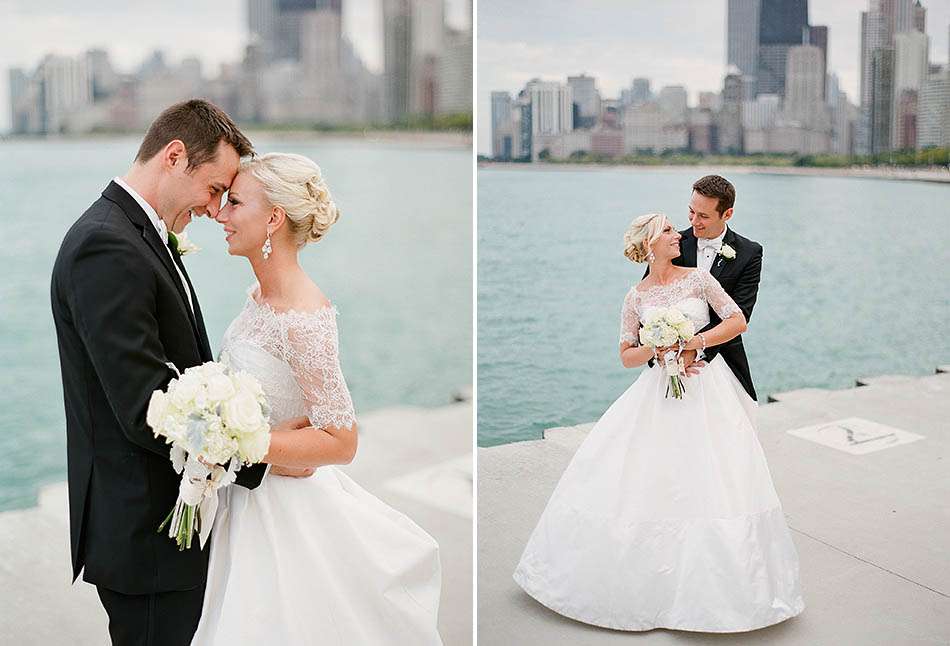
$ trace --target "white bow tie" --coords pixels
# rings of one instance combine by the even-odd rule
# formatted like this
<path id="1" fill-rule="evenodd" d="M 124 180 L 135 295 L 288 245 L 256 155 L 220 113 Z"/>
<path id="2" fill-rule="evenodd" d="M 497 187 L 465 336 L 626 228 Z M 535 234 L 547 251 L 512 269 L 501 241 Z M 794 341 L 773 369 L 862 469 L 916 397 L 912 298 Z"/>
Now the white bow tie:
<path id="1" fill-rule="evenodd" d="M 715 240 L 707 239 L 698 239 L 697 244 L 698 250 L 703 251 L 706 249 L 712 249 L 718 252 L 721 245 Z"/>

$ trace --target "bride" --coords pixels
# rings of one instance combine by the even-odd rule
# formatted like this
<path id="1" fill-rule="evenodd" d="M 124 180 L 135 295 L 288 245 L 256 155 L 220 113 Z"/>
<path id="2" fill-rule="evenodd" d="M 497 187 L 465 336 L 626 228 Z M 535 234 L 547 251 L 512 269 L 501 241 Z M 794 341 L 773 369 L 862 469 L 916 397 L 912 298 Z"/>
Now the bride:
<path id="1" fill-rule="evenodd" d="M 357 447 L 356 420 L 350 395 L 339 365 L 335 308 L 298 264 L 298 250 L 322 239 L 339 215 L 318 166 L 305 157 L 289 154 L 267 154 L 244 163 L 230 189 L 228 203 L 215 218 L 223 225 L 230 254 L 248 257 L 257 278 L 244 307 L 226 331 L 222 347 L 234 369 L 250 372 L 261 382 L 275 421 L 301 418 L 297 428 L 273 431 L 266 462 L 271 466 L 261 485 L 253 490 L 225 487 L 212 533 L 208 578 L 200 622 L 192 643 L 198 646 L 266 643 L 340 645 L 364 644 L 421 645 L 442 644 L 436 628 L 441 582 L 437 543 L 414 523 L 361 488 L 334 465 L 351 462 Z"/>
<path id="2" fill-rule="evenodd" d="M 525 548 L 513 577 L 536 600 L 561 614 L 583 622 L 620 630 L 641 631 L 659 628 L 711 632 L 743 632 L 778 623 L 803 612 L 797 556 L 753 422 L 755 404 L 719 355 L 697 375 L 684 380 L 686 391 L 682 399 L 666 398 L 668 378 L 659 364 L 645 370 L 596 423 L 563 474 Z M 723 322 L 692 339 L 685 348 L 699 350 L 731 340 L 747 328 L 743 313 L 710 273 L 701 269 L 674 266 L 671 261 L 679 255 L 679 234 L 661 213 L 638 217 L 627 231 L 625 256 L 636 262 L 650 261 L 650 274 L 628 292 L 622 310 L 620 357 L 625 368 L 639 367 L 655 357 L 653 348 L 638 345 L 639 323 L 656 308 L 677 307 L 700 331 L 709 321 L 708 307 L 712 307 Z"/>

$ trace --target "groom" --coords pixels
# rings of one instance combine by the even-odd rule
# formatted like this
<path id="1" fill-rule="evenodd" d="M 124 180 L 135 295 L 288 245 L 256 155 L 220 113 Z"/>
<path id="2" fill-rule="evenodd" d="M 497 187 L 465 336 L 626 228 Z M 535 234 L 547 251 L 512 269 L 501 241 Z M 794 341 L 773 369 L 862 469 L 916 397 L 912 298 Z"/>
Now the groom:
<path id="1" fill-rule="evenodd" d="M 253 153 L 251 144 L 224 112 L 205 100 L 191 100 L 168 107 L 150 126 L 127 175 L 113 180 L 66 234 L 54 265 L 51 289 L 52 310 L 57 334 L 65 401 L 72 569 L 73 582 L 84 568 L 84 580 L 95 585 L 107 614 L 113 644 L 189 645 L 201 614 L 209 551 L 196 547 L 180 552 L 175 542 L 157 529 L 177 499 L 180 478 L 170 465 L 169 446 L 146 426 L 145 414 L 152 391 L 165 388 L 175 375 L 168 363 L 181 371 L 213 359 L 199 302 L 170 232 L 181 233 L 194 214 L 216 216 L 223 196 L 238 171 L 240 158 Z M 250 489 L 260 484 L 265 472 L 264 464 L 240 470 L 237 483 Z"/>
<path id="2" fill-rule="evenodd" d="M 700 267 L 709 271 L 720 283 L 725 291 L 736 302 L 749 322 L 756 301 L 760 279 L 763 250 L 760 244 L 737 234 L 727 224 L 733 214 L 736 190 L 729 181 L 719 175 L 708 175 L 695 181 L 689 205 L 689 219 L 691 227 L 680 232 L 680 256 L 672 261 L 675 265 L 687 267 Z M 719 353 L 751 398 L 757 399 L 752 380 L 747 359 L 740 334 L 730 342 L 705 350 L 703 360 L 709 362 Z M 710 324 L 703 331 L 719 324 L 722 319 L 709 307 Z M 689 363 L 691 357 L 686 355 L 685 360 Z"/>

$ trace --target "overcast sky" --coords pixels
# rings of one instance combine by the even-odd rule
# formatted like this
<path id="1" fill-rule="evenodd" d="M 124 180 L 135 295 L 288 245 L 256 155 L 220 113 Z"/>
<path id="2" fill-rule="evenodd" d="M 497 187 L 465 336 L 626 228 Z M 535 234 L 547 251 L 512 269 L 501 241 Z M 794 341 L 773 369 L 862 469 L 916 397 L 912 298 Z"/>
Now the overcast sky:
<path id="1" fill-rule="evenodd" d="M 700 91 L 720 91 L 726 61 L 726 0 L 478 0 L 477 66 L 478 152 L 490 152 L 490 92 L 496 90 L 519 91 L 531 77 L 565 81 L 567 76 L 583 73 L 596 77 L 602 96 L 614 97 L 637 76 L 651 78 L 654 91 L 665 85 L 686 85 L 693 105 Z M 829 26 L 828 70 L 837 74 L 851 101 L 856 102 L 859 80 L 860 12 L 867 9 L 867 0 L 812 0 L 809 4 L 810 24 Z M 931 39 L 931 62 L 947 63 L 950 0 L 921 0 L 927 11 L 927 32 Z"/>
<path id="2" fill-rule="evenodd" d="M 240 61 L 247 38 L 247 0 L 147 0 L 96 0 L 92 2 L 78 2 L 65 0 L 0 0 L 0 132 L 7 132 L 10 126 L 8 71 L 9 67 L 22 67 L 32 71 L 46 53 L 75 55 L 94 47 L 108 49 L 114 64 L 121 71 L 132 71 L 155 49 L 165 50 L 166 59 L 174 63 L 193 55 L 202 60 L 206 75 L 215 75 L 221 63 Z M 370 70 L 382 71 L 381 0 L 344 0 L 344 30 Z M 465 26 L 470 21 L 466 15 L 468 3 L 464 0 L 446 0 L 448 22 L 454 26 Z"/>

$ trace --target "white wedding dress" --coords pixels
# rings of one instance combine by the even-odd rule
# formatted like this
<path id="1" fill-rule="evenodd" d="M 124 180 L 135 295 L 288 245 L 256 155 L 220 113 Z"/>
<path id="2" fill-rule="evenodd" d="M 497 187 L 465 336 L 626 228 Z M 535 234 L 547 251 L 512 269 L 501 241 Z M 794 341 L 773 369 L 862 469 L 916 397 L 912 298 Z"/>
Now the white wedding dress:
<path id="1" fill-rule="evenodd" d="M 335 466 L 323 466 L 310 478 L 290 478 L 268 474 L 254 491 L 233 484 L 220 491 L 220 506 L 211 534 L 208 578 L 201 619 L 192 643 L 196 646 L 259 644 L 342 646 L 361 644 L 402 646 L 442 644 L 436 627 L 442 576 L 436 541 L 404 515 L 372 496 Z M 272 422 L 308 415 L 314 427 L 348 427 L 356 420 L 351 399 L 339 365 L 336 311 L 331 305 L 313 312 L 278 312 L 254 299 L 251 288 L 246 306 L 228 328 L 222 346 L 233 368 L 253 374 L 261 383 L 272 410 Z"/>
<path id="2" fill-rule="evenodd" d="M 756 407 L 720 355 L 694 376 L 684 380 L 686 391 L 682 399 L 665 398 L 668 378 L 660 366 L 648 367 L 599 419 L 565 470 L 528 542 L 514 575 L 516 582 L 542 604 L 572 619 L 608 628 L 637 631 L 659 628 L 711 632 L 740 632 L 762 628 L 800 614 L 804 608 L 799 579 L 798 557 L 753 422 Z M 708 304 L 724 319 L 739 309 L 708 271 L 697 269 L 671 284 L 642 291 L 632 287 L 624 302 L 620 340 L 637 344 L 639 323 L 653 308 L 676 306 L 700 329 L 709 323 Z"/>

